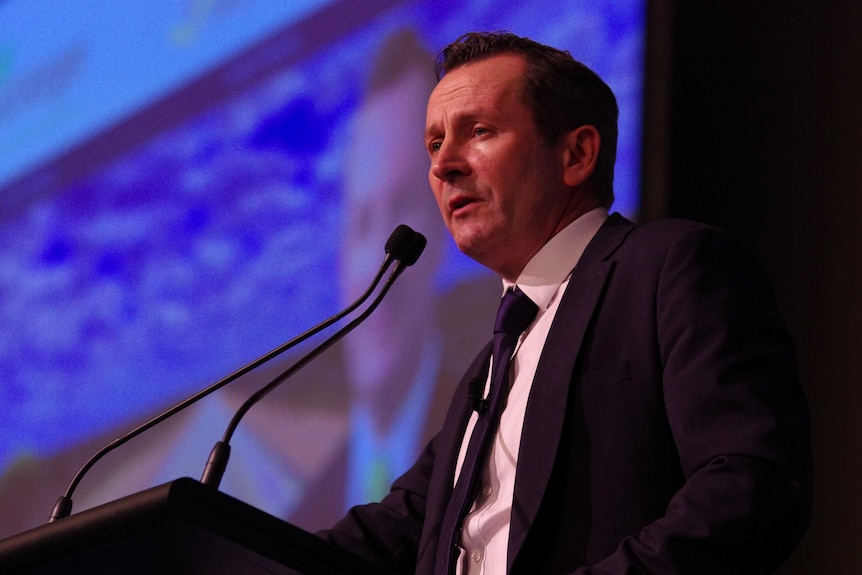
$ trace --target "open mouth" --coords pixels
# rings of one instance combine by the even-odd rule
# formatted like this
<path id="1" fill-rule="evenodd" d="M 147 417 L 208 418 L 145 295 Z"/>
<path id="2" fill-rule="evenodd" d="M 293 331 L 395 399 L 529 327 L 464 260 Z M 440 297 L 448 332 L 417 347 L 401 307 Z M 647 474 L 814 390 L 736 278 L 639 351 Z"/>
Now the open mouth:
<path id="1" fill-rule="evenodd" d="M 458 196 L 451 199 L 449 205 L 450 211 L 453 215 L 457 212 L 476 201 L 475 199 L 470 197 L 464 196 Z"/>

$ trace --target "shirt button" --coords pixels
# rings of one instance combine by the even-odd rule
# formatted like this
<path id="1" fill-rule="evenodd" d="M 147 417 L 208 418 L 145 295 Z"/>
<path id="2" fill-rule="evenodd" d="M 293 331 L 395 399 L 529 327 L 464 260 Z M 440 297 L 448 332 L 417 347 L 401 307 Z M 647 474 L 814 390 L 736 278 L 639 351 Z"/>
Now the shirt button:
<path id="1" fill-rule="evenodd" d="M 480 562 L 482 558 L 482 554 L 478 551 L 473 551 L 470 556 L 471 560 L 475 563 L 479 563 Z"/>
<path id="2" fill-rule="evenodd" d="M 491 485 L 486 485 L 483 489 L 483 493 L 486 497 L 491 495 L 493 491 L 493 489 Z"/>

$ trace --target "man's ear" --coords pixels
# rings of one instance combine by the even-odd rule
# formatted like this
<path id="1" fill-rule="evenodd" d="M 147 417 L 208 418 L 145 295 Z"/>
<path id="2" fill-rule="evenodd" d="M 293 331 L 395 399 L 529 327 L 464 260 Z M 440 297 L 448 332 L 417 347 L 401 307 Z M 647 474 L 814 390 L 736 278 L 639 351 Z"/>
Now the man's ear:
<path id="1" fill-rule="evenodd" d="M 563 175 L 565 184 L 570 187 L 577 187 L 587 180 L 594 171 L 601 145 L 601 139 L 598 131 L 593 125 L 583 125 L 563 135 L 564 155 Z"/>

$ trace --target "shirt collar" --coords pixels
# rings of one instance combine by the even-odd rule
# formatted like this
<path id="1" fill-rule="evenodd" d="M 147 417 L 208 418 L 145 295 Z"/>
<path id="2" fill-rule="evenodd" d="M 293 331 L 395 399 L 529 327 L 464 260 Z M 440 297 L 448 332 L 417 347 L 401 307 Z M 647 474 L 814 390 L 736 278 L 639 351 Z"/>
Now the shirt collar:
<path id="1" fill-rule="evenodd" d="M 604 208 L 595 208 L 579 217 L 550 239 L 529 261 L 514 284 L 503 279 L 503 292 L 517 285 L 542 311 L 547 308 L 559 287 L 569 276 L 581 257 L 586 247 L 608 216 L 608 211 Z"/>

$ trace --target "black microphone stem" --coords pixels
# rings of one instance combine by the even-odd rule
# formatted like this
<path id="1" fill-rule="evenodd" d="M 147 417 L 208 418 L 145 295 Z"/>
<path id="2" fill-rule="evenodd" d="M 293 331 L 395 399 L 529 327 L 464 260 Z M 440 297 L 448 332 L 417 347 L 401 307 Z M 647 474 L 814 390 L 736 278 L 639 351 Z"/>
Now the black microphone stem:
<path id="1" fill-rule="evenodd" d="M 377 286 L 386 270 L 396 258 L 388 252 L 369 288 L 352 304 L 345 309 L 244 366 L 156 416 L 127 433 L 113 440 L 96 453 L 82 466 L 69 485 L 64 495 L 59 498 L 52 511 L 49 523 L 72 514 L 72 494 L 87 471 L 106 454 L 163 421 L 284 352 L 301 343 L 341 319 L 365 302 Z M 388 283 L 392 281 L 391 275 Z"/>
<path id="2" fill-rule="evenodd" d="M 218 488 L 227 466 L 230 453 L 230 441 L 241 419 L 250 409 L 254 405 L 282 383 L 364 321 L 377 307 L 392 285 L 394 281 L 409 264 L 399 259 L 392 272 L 377 296 L 361 314 L 311 351 L 247 399 L 239 408 L 228 425 L 221 441 L 216 443 L 209 457 L 201 478 L 202 484 Z"/>

